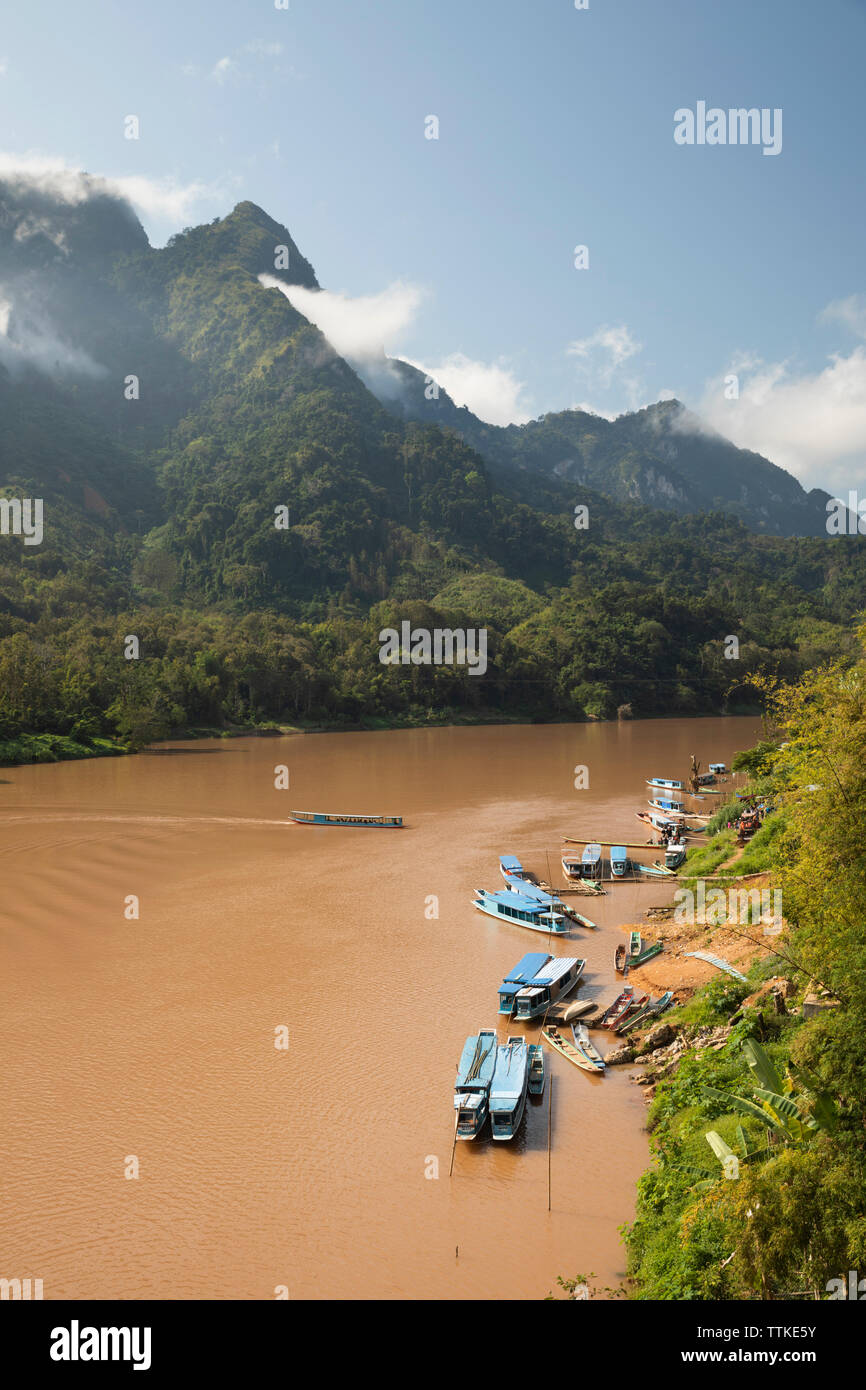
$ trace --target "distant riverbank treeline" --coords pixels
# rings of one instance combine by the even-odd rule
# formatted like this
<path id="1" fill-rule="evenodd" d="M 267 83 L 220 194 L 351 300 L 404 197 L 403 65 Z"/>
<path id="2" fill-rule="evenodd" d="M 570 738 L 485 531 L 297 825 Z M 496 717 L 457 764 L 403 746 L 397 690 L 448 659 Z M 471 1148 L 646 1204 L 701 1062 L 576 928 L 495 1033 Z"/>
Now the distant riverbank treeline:
<path id="1" fill-rule="evenodd" d="M 748 679 L 756 671 L 792 678 L 808 666 L 847 649 L 853 639 L 843 621 L 854 605 L 845 599 L 837 567 L 810 566 L 808 590 L 802 581 L 807 559 L 785 554 L 785 548 L 816 543 L 748 539 L 753 547 L 770 547 L 763 583 L 748 571 L 754 555 L 730 563 L 698 589 L 679 555 L 676 575 L 654 576 L 648 555 L 626 542 L 608 564 L 622 575 L 591 587 L 580 575 L 569 587 L 542 593 L 494 573 L 463 573 L 429 601 L 385 599 L 364 610 L 354 595 L 331 601 L 328 615 L 310 621 L 265 609 L 246 613 L 216 605 L 205 611 L 150 599 L 127 607 L 128 577 L 81 564 L 23 588 L 20 575 L 0 617 L 0 742 L 25 734 L 56 734 L 83 741 L 100 736 L 120 739 L 133 747 L 189 728 L 281 722 L 332 727 L 475 719 L 608 719 L 624 705 L 632 717 L 697 714 L 755 706 L 760 698 Z M 488 670 L 480 677 L 464 665 L 382 665 L 379 632 L 406 622 L 419 629 L 486 628 Z M 738 658 L 729 659 L 730 635 L 738 637 Z M 802 588 L 796 588 L 788 566 L 799 570 Z M 655 583 L 631 577 L 636 568 Z"/>
<path id="2" fill-rule="evenodd" d="M 741 859 L 716 873 L 769 872 L 772 889 L 781 891 L 785 930 L 765 936 L 759 920 L 742 929 L 764 947 L 745 983 L 720 975 L 669 1018 L 687 1046 L 658 1083 L 649 1116 L 655 1163 L 640 1181 L 637 1219 L 626 1235 L 637 1296 L 648 1300 L 861 1298 L 866 1259 L 866 868 L 862 834 L 866 823 L 866 657 L 852 665 L 830 665 L 768 694 L 773 734 L 738 763 L 751 773 L 751 789 L 775 808 Z M 710 847 L 690 854 L 686 871 L 707 872 Z M 734 849 L 721 814 L 718 838 Z"/>

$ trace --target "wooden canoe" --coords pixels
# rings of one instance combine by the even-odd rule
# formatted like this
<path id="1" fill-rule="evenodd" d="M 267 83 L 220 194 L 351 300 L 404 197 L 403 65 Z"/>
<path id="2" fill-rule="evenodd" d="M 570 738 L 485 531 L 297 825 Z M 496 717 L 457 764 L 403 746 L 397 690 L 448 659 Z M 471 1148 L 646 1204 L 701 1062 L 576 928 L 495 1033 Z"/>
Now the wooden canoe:
<path id="1" fill-rule="evenodd" d="M 634 988 L 628 985 L 617 997 L 599 1019 L 596 1026 L 600 1028 L 612 1028 L 625 1014 L 632 1006 L 634 998 Z"/>
<path id="2" fill-rule="evenodd" d="M 662 952 L 665 945 L 661 942 L 657 942 L 642 951 L 638 957 L 630 961 L 630 967 L 636 968 L 653 958 Z"/>
<path id="3" fill-rule="evenodd" d="M 594 1073 L 599 1070 L 598 1066 L 580 1051 L 573 1043 L 558 1032 L 556 1028 L 545 1028 L 542 1032 L 542 1036 L 551 1048 L 575 1065 L 583 1069 Z"/>
<path id="4" fill-rule="evenodd" d="M 620 974 L 624 972 L 626 964 L 627 954 L 627 948 L 625 944 L 621 944 L 616 947 L 615 956 L 615 970 Z"/>
<path id="5" fill-rule="evenodd" d="M 594 1066 L 597 1071 L 603 1071 L 605 1067 L 605 1062 L 591 1041 L 587 1027 L 583 1024 L 579 1023 L 571 1027 L 575 1046 Z"/>

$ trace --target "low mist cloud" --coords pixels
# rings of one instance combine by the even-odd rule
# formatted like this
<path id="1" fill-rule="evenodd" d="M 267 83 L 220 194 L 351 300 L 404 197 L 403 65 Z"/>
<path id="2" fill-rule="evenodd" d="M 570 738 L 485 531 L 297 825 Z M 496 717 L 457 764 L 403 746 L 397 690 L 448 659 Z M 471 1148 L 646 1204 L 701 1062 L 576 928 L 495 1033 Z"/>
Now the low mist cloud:
<path id="1" fill-rule="evenodd" d="M 319 328 L 338 354 L 352 361 L 364 362 L 383 358 L 386 346 L 412 323 L 425 293 L 418 287 L 398 281 L 378 294 L 353 298 L 347 295 L 323 290 L 315 291 L 299 286 L 287 284 L 273 276 L 263 274 L 258 277 L 263 286 L 279 289 L 300 313 Z"/>
<path id="2" fill-rule="evenodd" d="M 522 424 L 532 418 L 521 399 L 525 391 L 525 383 L 520 381 L 506 362 L 484 363 L 457 351 L 437 363 L 425 364 L 408 358 L 404 359 L 442 386 L 457 406 L 465 406 L 486 423 L 495 425 Z"/>
<path id="3" fill-rule="evenodd" d="M 833 353 L 822 370 L 812 373 L 794 371 L 787 362 L 770 363 L 752 357 L 732 363 L 730 371 L 739 377 L 739 399 L 725 399 L 723 378 L 709 384 L 699 408 L 703 418 L 723 435 L 741 447 L 757 451 L 795 476 L 805 488 L 820 487 L 838 494 L 854 488 L 862 491 L 866 482 L 866 348 L 857 345 L 849 354 Z"/>

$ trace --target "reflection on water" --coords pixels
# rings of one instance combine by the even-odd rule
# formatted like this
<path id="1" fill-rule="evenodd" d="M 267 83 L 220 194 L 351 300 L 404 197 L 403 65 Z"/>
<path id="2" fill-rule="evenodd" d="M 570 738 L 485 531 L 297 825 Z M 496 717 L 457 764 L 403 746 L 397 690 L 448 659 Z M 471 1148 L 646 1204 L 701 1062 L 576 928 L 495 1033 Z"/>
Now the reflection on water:
<path id="1" fill-rule="evenodd" d="M 516 1141 L 458 1143 L 450 1181 L 455 1067 L 466 1035 L 485 1026 L 538 1038 L 540 1028 L 498 1018 L 497 985 L 524 952 L 545 947 L 545 938 L 480 915 L 471 907 L 475 887 L 500 888 L 498 854 L 514 853 L 540 877 L 560 883 L 561 835 L 642 840 L 647 833 L 633 815 L 646 802 L 645 776 L 683 776 L 690 754 L 719 761 L 754 741 L 755 720 L 713 719 L 604 725 L 443 729 L 210 742 L 190 748 L 209 757 L 140 757 L 7 770 L 0 794 L 0 989 L 5 1043 L 0 1123 L 0 1220 L 6 1274 L 44 1278 L 46 1298 L 271 1298 L 280 1284 L 294 1297 L 540 1297 L 555 1287 L 556 1276 L 594 1271 L 603 1285 L 622 1276 L 624 1255 L 616 1229 L 633 1215 L 634 1182 L 648 1161 L 644 1101 L 625 1068 L 595 1078 L 546 1053 L 553 1074 L 552 1211 L 547 1210 L 547 1098 L 530 1102 Z M 576 929 L 550 949 L 589 960 L 579 998 L 613 998 L 616 924 L 636 918 L 670 891 L 658 884 L 619 884 L 584 908 L 602 930 Z M 289 808 L 404 815 L 403 832 L 306 827 L 285 821 Z M 290 767 L 291 791 L 275 791 L 275 766 Z M 589 767 L 589 789 L 573 789 L 577 765 Z M 140 1178 L 123 1176 L 134 1154 Z"/>

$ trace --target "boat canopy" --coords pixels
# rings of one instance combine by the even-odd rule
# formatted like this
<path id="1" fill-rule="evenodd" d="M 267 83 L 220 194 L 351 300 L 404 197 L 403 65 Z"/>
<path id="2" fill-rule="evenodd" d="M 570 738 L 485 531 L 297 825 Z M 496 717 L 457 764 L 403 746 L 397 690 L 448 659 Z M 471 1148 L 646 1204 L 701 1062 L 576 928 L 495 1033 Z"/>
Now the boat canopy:
<path id="1" fill-rule="evenodd" d="M 506 873 L 511 873 L 519 875 L 523 874 L 523 866 L 517 857 L 513 855 L 502 855 L 499 860 L 502 871 Z"/>
<path id="2" fill-rule="evenodd" d="M 482 889 L 480 892 L 486 900 L 506 908 L 510 911 L 523 911 L 535 915 L 541 914 L 549 904 L 545 902 L 540 902 L 526 895 L 521 891 L 507 889 L 500 893 L 495 893 Z"/>
<path id="3" fill-rule="evenodd" d="M 525 984 L 534 979 L 540 970 L 544 968 L 552 957 L 547 953 L 533 952 L 526 954 L 508 974 L 505 978 L 504 983 L 518 982 Z"/>
<path id="4" fill-rule="evenodd" d="M 518 890 L 511 887 L 512 892 L 517 891 L 525 898 L 529 899 L 540 905 L 550 907 L 562 907 L 561 903 L 555 897 L 523 879 Z"/>

